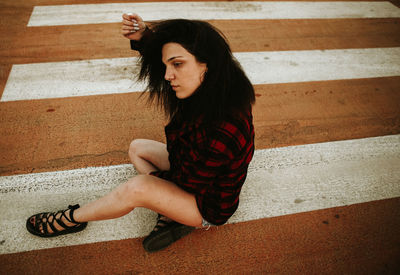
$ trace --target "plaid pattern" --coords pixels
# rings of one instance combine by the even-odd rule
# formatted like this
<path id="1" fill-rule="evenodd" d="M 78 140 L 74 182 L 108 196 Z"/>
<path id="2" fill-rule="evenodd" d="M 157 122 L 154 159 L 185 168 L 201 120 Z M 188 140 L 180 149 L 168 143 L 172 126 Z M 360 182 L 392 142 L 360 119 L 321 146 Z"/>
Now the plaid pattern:
<path id="1" fill-rule="evenodd" d="M 194 123 L 178 123 L 173 121 L 164 128 L 167 140 L 167 149 L 169 153 L 170 171 L 157 171 L 150 174 L 173 182 L 186 191 L 195 194 L 198 207 L 204 219 L 213 224 L 218 225 L 224 224 L 231 217 L 238 207 L 241 188 L 246 178 L 248 166 L 254 153 L 254 128 L 252 122 L 252 115 L 250 111 L 235 118 L 229 118 L 219 123 L 206 124 L 200 119 Z"/>

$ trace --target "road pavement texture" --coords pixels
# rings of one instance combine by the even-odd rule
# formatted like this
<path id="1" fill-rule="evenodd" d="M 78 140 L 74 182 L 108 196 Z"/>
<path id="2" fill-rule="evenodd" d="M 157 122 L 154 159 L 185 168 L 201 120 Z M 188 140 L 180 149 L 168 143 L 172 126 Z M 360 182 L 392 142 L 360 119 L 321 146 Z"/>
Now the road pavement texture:
<path id="1" fill-rule="evenodd" d="M 206 274 L 315 274 L 395 274 L 400 272 L 400 109 L 400 1 L 314 1 L 211 1 L 192 2 L 156 1 L 70 0 L 3 0 L 0 4 L 0 59 L 0 274 Z M 25 229 L 25 218 L 37 212 L 64 209 L 68 204 L 85 203 L 101 196 L 137 173 L 129 162 L 127 150 L 132 139 L 143 138 L 165 141 L 163 128 L 166 122 L 162 114 L 140 97 L 144 85 L 135 81 L 137 53 L 130 51 L 129 41 L 120 34 L 120 20 L 122 12 L 137 12 L 147 21 L 179 17 L 206 20 L 222 30 L 255 88 L 257 99 L 253 112 L 256 135 L 256 150 L 240 199 L 239 209 L 225 226 L 199 229 L 160 252 L 151 254 L 144 251 L 140 243 L 154 226 L 156 213 L 139 208 L 121 219 L 89 223 L 88 228 L 80 233 L 45 240 L 31 235 Z"/>

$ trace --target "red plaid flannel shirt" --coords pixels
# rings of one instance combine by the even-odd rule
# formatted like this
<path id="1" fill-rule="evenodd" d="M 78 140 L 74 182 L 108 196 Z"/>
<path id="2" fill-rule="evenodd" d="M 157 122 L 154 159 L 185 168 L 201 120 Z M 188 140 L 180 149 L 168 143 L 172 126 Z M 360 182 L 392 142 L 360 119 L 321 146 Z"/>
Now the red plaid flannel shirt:
<path id="1" fill-rule="evenodd" d="M 205 220 L 216 225 L 224 224 L 231 217 L 238 207 L 241 188 L 246 178 L 248 166 L 254 153 L 254 128 L 252 122 L 252 115 L 250 111 L 235 118 L 232 117 L 214 125 L 204 124 L 201 119 L 193 123 L 169 123 L 165 128 L 170 165 L 170 170 L 153 172 L 150 174 L 173 182 L 186 191 L 195 194 L 197 204 L 200 212 Z"/>

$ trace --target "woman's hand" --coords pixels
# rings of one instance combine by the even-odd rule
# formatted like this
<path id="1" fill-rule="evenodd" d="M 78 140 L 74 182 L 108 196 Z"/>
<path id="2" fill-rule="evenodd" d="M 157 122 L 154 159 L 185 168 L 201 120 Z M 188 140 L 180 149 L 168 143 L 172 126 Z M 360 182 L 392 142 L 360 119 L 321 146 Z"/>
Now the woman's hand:
<path id="1" fill-rule="evenodd" d="M 139 41 L 142 37 L 144 30 L 145 32 L 146 26 L 142 18 L 138 15 L 129 13 L 130 14 L 123 14 L 122 19 L 123 17 L 122 24 L 122 28 L 121 28 L 123 36 L 131 40 L 135 40 Z"/>

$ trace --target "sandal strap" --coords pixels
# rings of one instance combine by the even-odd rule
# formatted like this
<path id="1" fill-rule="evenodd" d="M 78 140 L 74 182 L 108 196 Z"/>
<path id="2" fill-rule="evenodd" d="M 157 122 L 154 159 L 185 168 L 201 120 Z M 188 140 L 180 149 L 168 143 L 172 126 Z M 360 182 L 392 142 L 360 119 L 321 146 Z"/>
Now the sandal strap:
<path id="1" fill-rule="evenodd" d="M 69 226 L 65 224 L 62 220 L 62 216 L 63 217 L 68 221 L 71 222 L 71 220 L 65 215 L 66 211 L 68 211 L 68 209 L 66 210 L 58 211 L 55 215 L 56 218 L 57 216 L 57 215 L 61 213 L 60 217 L 57 219 L 56 220 L 59 225 L 65 229 L 74 227 L 78 224 L 75 223 L 74 225 Z"/>
<path id="2" fill-rule="evenodd" d="M 43 233 L 47 235 L 48 233 L 49 235 L 48 225 L 50 228 L 54 233 L 59 232 L 55 226 L 54 227 L 54 223 L 56 220 L 56 214 L 51 212 L 47 212 L 49 213 L 43 213 L 36 215 L 35 220 L 35 227 L 37 231 L 40 231 L 40 226 L 42 226 Z M 50 221 L 51 217 L 53 219 Z"/>
<path id="3" fill-rule="evenodd" d="M 174 222 L 173 220 L 167 221 L 166 221 L 161 218 L 166 217 L 160 214 L 158 214 L 158 215 L 155 227 L 154 227 L 153 231 L 163 228 L 170 224 Z"/>
<path id="4" fill-rule="evenodd" d="M 52 224 L 46 220 L 46 222 L 43 222 L 43 219 L 40 223 L 42 226 L 43 233 L 47 235 L 48 233 L 49 235 L 48 226 L 49 225 L 51 229 L 53 229 L 52 226 Z"/>
<path id="5" fill-rule="evenodd" d="M 168 224 L 173 221 L 167 217 L 160 214 L 159 213 L 157 219 L 156 224 L 162 223 L 160 224 Z M 169 220 L 167 221 L 162 218 L 166 218 Z"/>
<path id="6" fill-rule="evenodd" d="M 157 223 L 155 227 L 156 228 L 163 228 L 171 222 L 162 221 L 164 220 L 160 220 L 158 221 L 157 222 Z"/>
<path id="7" fill-rule="evenodd" d="M 57 212 L 52 212 L 42 213 L 35 215 L 35 227 L 36 231 L 40 232 L 40 226 L 42 229 L 44 234 L 46 235 L 50 234 L 48 228 L 49 226 L 52 231 L 51 235 L 52 234 L 55 233 L 60 232 L 60 230 L 58 230 L 54 224 L 56 222 L 61 227 L 65 230 L 66 229 L 75 227 L 81 224 L 81 223 L 75 221 L 73 217 L 73 213 L 75 209 L 79 208 L 79 204 L 73 206 L 69 205 L 68 209 L 64 210 L 61 210 Z M 68 221 L 75 224 L 70 226 L 69 226 L 65 224 L 62 220 L 63 217 Z M 70 211 L 69 217 L 65 214 L 69 209 Z M 59 216 L 58 218 L 56 217 Z"/>
<path id="8" fill-rule="evenodd" d="M 40 231 L 40 225 L 43 224 L 42 220 L 43 218 L 41 217 L 45 214 L 43 213 L 39 214 L 37 214 L 34 216 L 35 220 L 34 227 L 36 231 Z"/>
<path id="9" fill-rule="evenodd" d="M 64 216 L 69 222 L 74 223 L 77 225 L 82 224 L 79 222 L 75 221 L 74 217 L 73 216 L 74 211 L 79 208 L 81 207 L 79 206 L 81 205 L 77 204 L 72 206 L 70 205 L 69 205 L 67 210 L 66 209 L 63 213 Z M 70 210 L 69 214 L 70 218 L 69 218 L 65 215 L 66 210 L 67 212 L 69 210 Z"/>

